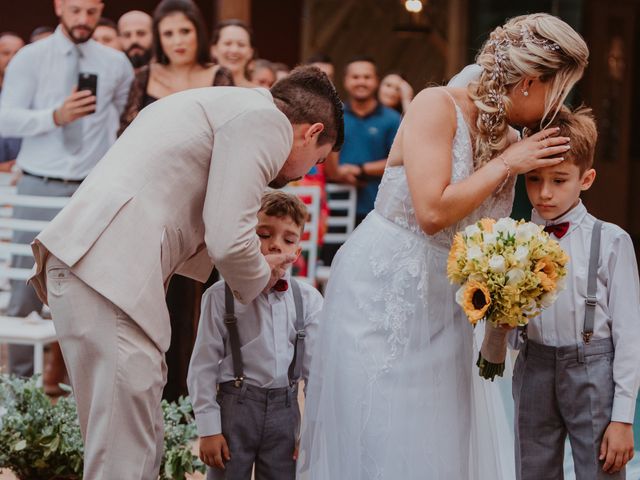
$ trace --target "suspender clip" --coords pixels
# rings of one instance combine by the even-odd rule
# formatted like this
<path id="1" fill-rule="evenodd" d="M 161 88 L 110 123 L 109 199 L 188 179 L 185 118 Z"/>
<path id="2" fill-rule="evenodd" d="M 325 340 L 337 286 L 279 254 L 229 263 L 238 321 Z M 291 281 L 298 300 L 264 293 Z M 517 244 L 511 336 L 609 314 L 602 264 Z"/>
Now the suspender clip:
<path id="1" fill-rule="evenodd" d="M 585 302 L 587 306 L 594 307 L 597 305 L 597 297 L 593 296 L 587 296 Z"/>
<path id="2" fill-rule="evenodd" d="M 236 323 L 237 322 L 237 318 L 234 313 L 225 313 L 224 316 L 223 315 L 225 325 L 231 325 Z"/>
<path id="3" fill-rule="evenodd" d="M 243 384 L 244 378 L 244 376 L 240 377 L 236 377 L 234 381 L 234 385 L 236 388 L 240 388 Z"/>
<path id="4" fill-rule="evenodd" d="M 583 340 L 585 344 L 589 344 L 593 335 L 593 332 L 582 332 L 582 334 Z"/>
<path id="5" fill-rule="evenodd" d="M 303 340 L 306 338 L 306 334 L 304 329 L 302 330 L 298 330 L 297 333 L 297 339 L 299 340 Z"/>

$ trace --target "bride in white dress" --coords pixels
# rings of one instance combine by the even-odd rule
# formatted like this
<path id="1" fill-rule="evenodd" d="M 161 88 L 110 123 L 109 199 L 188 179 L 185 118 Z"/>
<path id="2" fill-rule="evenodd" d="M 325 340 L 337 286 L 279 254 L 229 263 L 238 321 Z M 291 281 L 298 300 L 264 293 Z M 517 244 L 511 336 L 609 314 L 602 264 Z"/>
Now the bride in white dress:
<path id="1" fill-rule="evenodd" d="M 516 174 L 558 163 L 570 140 L 549 129 L 518 142 L 508 125 L 535 126 L 551 118 L 587 65 L 588 49 L 581 37 L 564 22 L 544 13 L 515 18 L 493 32 L 477 58 L 478 79 L 465 88 L 428 88 L 413 100 L 396 137 L 373 211 L 340 250 L 333 263 L 309 378 L 297 476 L 304 480 L 508 480 L 514 479 L 512 437 L 496 385 L 479 379 L 475 366 L 473 330 L 454 300 L 456 287 L 450 285 L 446 276 L 447 255 L 454 233 L 483 217 L 500 217 L 510 215 Z"/>

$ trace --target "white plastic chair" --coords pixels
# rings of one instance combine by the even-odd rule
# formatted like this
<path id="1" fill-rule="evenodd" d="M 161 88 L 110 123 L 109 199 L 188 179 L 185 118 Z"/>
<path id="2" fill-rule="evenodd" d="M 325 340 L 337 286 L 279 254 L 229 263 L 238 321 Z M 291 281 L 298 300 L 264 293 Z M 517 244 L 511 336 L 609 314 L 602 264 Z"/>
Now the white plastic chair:
<path id="1" fill-rule="evenodd" d="M 31 269 L 23 268 L 11 268 L 10 263 L 12 255 L 32 256 L 32 252 L 29 245 L 14 243 L 11 235 L 13 231 L 23 231 L 40 232 L 50 222 L 19 219 L 12 218 L 12 208 L 16 206 L 46 208 L 60 210 L 68 203 L 69 197 L 56 197 L 17 195 L 12 187 L 2 186 L 0 190 L 0 278 L 9 286 L 9 280 L 26 281 L 31 275 Z M 25 318 L 18 317 L 0 316 L 0 343 L 30 345 L 34 346 L 34 374 L 41 374 L 43 370 L 43 356 L 44 346 L 57 340 L 53 321 L 42 321 L 37 314 L 32 314 Z M 9 292 L 4 292 L 5 304 L 8 300 Z"/>
<path id="2" fill-rule="evenodd" d="M 318 186 L 289 186 L 283 189 L 286 192 L 298 196 L 306 205 L 309 215 L 307 222 L 304 229 L 306 239 L 300 242 L 300 246 L 307 261 L 307 275 L 298 277 L 299 278 L 315 285 L 316 281 L 316 274 L 318 258 L 318 242 L 319 232 L 320 210 L 321 188 Z"/>
<path id="3" fill-rule="evenodd" d="M 329 210 L 328 227 L 328 231 L 324 236 L 324 245 L 342 245 L 347 239 L 355 228 L 357 191 L 355 186 L 329 183 L 325 186 L 327 197 L 327 202 Z M 318 266 L 316 277 L 319 285 L 324 286 L 329 279 L 330 271 L 330 266 Z"/>

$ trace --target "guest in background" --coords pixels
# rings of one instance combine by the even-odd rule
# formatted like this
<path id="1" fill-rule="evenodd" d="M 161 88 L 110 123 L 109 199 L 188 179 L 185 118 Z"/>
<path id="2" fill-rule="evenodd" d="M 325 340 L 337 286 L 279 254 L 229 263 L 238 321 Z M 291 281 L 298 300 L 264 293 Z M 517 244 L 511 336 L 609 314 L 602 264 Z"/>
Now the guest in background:
<path id="1" fill-rule="evenodd" d="M 101 44 L 119 51 L 123 51 L 118 32 L 117 27 L 114 21 L 105 17 L 101 17 L 96 28 L 93 33 L 92 38 Z"/>
<path id="2" fill-rule="evenodd" d="M 4 74 L 9 63 L 15 55 L 24 45 L 24 41 L 17 34 L 10 32 L 0 33 L 0 95 L 2 88 Z M 20 149 L 21 142 L 19 138 L 4 138 L 0 131 L 0 172 L 10 172 L 12 169 Z"/>
<path id="3" fill-rule="evenodd" d="M 17 158 L 17 164 L 23 174 L 16 186 L 19 195 L 71 196 L 80 184 L 111 146 L 114 119 L 111 108 L 123 111 L 133 76 L 133 70 L 124 54 L 103 46 L 90 39 L 104 7 L 102 0 L 57 0 L 54 8 L 61 22 L 53 35 L 26 46 L 17 53 L 5 72 L 3 90 L 0 99 L 0 131 L 8 136 L 22 137 L 22 146 Z M 23 317 L 42 308 L 42 304 L 31 287 L 22 281 L 12 281 L 10 302 L 6 312 L 10 316 Z M 33 355 L 31 346 L 11 345 L 9 349 L 9 370 L 24 377 L 33 373 Z M 44 379 L 45 391 L 52 394 L 60 393 L 57 384 L 64 379 L 64 366 L 58 348 L 54 348 L 53 363 L 45 366 Z M 13 210 L 14 218 L 45 221 L 51 220 L 57 212 L 52 209 L 20 207 Z M 78 72 L 91 72 L 98 76 L 97 95 L 88 90 L 77 91 Z M 34 262 L 32 256 L 13 256 L 12 267 L 31 268 Z M 34 239 L 35 233 L 18 231 L 14 233 L 14 242 L 29 244 Z"/>
<path id="4" fill-rule="evenodd" d="M 336 156 L 331 156 L 327 159 L 326 168 L 327 175 L 332 181 L 358 186 L 357 199 L 356 221 L 358 225 L 373 208 L 381 178 L 385 168 L 387 158 L 400 123 L 400 115 L 395 111 L 381 104 L 377 99 L 376 93 L 379 83 L 375 61 L 371 57 L 359 56 L 354 58 L 346 65 L 344 87 L 349 96 L 344 109 L 345 127 L 345 143 L 336 163 Z"/>
<path id="5" fill-rule="evenodd" d="M 190 0 L 161 0 L 154 12 L 152 26 L 152 49 L 155 59 L 150 65 L 142 67 L 137 71 L 135 80 L 131 89 L 128 102 L 121 120 L 121 133 L 134 119 L 142 108 L 158 99 L 174 93 L 192 88 L 221 85 L 233 85 L 233 81 L 228 70 L 211 63 L 207 49 L 206 32 L 202 15 L 195 3 Z"/>
<path id="6" fill-rule="evenodd" d="M 53 34 L 55 30 L 53 27 L 47 26 L 41 26 L 35 28 L 30 35 L 29 42 L 33 43 L 39 40 L 41 40 Z"/>
<path id="7" fill-rule="evenodd" d="M 275 62 L 277 63 L 273 63 L 273 67 L 276 73 L 276 81 L 281 80 L 282 78 L 286 78 L 289 75 L 290 71 L 290 67 L 286 64 L 282 62 Z"/>
<path id="8" fill-rule="evenodd" d="M 334 82 L 335 68 L 332 59 L 327 55 L 323 53 L 316 53 L 307 59 L 306 64 L 316 66 L 327 75 L 332 82 Z"/>
<path id="9" fill-rule="evenodd" d="M 10 61 L 15 55 L 25 44 L 21 37 L 17 34 L 12 32 L 4 32 L 0 34 L 0 91 L 1 93 L 6 69 Z"/>
<path id="10" fill-rule="evenodd" d="M 277 78 L 276 72 L 272 63 L 264 59 L 255 59 L 251 65 L 251 82 L 257 86 L 269 88 L 276 82 Z"/>
<path id="11" fill-rule="evenodd" d="M 118 21 L 117 27 L 123 49 L 135 69 L 149 64 L 152 54 L 152 17 L 147 13 L 137 10 L 132 10 L 122 15 Z"/>
<path id="12" fill-rule="evenodd" d="M 230 71 L 233 76 L 234 85 L 245 87 L 252 87 L 256 86 L 251 82 L 249 75 L 248 66 L 254 55 L 253 38 L 253 34 L 250 28 L 242 21 L 235 19 L 230 19 L 217 24 L 212 35 L 211 48 L 211 57 L 221 66 Z"/>
<path id="13" fill-rule="evenodd" d="M 210 60 L 203 17 L 195 3 L 190 0 L 162 0 L 154 10 L 152 28 L 152 49 L 156 60 L 149 65 L 141 67 L 137 72 L 121 122 L 121 134 L 135 118 L 140 110 L 158 99 L 183 90 L 211 86 L 225 86 L 234 85 L 230 72 L 221 66 L 212 64 Z M 186 379 L 188 364 L 195 339 L 201 297 L 204 290 L 203 283 L 178 275 L 174 275 L 167 289 L 167 302 L 173 333 L 170 347 L 166 355 L 168 371 L 167 383 L 164 392 L 165 398 L 175 400 L 178 396 L 187 394 Z"/>
<path id="14" fill-rule="evenodd" d="M 401 115 L 406 111 L 414 95 L 413 89 L 403 76 L 402 74 L 396 73 L 388 73 L 382 80 L 378 92 L 378 99 L 382 105 L 397 110 Z"/>

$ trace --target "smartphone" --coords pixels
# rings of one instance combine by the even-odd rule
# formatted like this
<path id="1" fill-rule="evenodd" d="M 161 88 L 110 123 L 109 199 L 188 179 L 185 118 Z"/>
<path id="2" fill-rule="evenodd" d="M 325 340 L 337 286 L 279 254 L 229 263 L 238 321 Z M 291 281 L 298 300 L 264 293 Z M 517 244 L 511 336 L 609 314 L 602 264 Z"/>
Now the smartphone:
<path id="1" fill-rule="evenodd" d="M 82 91 L 87 90 L 91 91 L 92 95 L 96 97 L 97 91 L 97 82 L 98 78 L 96 74 L 88 73 L 84 73 L 80 72 L 78 76 L 77 91 Z"/>

